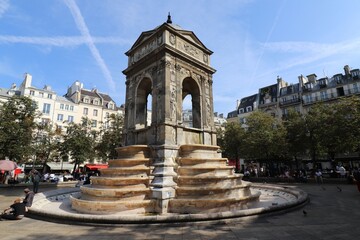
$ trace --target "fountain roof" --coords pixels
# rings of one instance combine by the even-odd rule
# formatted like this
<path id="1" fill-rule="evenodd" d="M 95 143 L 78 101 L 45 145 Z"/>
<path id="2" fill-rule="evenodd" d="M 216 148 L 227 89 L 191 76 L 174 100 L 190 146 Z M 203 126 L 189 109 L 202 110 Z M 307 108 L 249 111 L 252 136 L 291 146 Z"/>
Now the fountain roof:
<path id="1" fill-rule="evenodd" d="M 171 32 L 186 39 L 199 47 L 209 54 L 210 54 L 214 53 L 206 47 L 192 31 L 186 30 L 185 30 L 180 26 L 172 22 L 170 14 L 169 13 L 167 21 L 165 22 L 161 25 L 151 30 L 142 32 L 131 48 L 130 50 L 125 53 L 128 56 L 144 42 L 148 39 L 153 37 L 153 36 L 166 29 Z"/>

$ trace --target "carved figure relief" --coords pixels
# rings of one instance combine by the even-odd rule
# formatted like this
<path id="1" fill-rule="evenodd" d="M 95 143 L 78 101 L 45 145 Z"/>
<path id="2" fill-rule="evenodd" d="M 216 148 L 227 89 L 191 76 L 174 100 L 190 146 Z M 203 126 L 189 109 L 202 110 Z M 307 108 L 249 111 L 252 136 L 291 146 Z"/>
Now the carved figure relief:
<path id="1" fill-rule="evenodd" d="M 171 114 L 170 116 L 171 120 L 176 121 L 177 104 L 176 99 L 176 87 L 173 83 L 171 86 L 170 97 L 170 106 Z"/>
<path id="2" fill-rule="evenodd" d="M 170 43 L 173 45 L 175 45 L 176 41 L 175 35 L 174 34 L 170 34 L 169 39 Z"/>
<path id="3" fill-rule="evenodd" d="M 206 63 L 208 63 L 208 56 L 209 55 L 205 54 L 203 56 L 203 61 Z"/>
<path id="4" fill-rule="evenodd" d="M 206 125 L 209 126 L 211 122 L 211 109 L 210 98 L 208 97 L 206 97 L 206 117 L 207 115 L 206 121 Z"/>
<path id="5" fill-rule="evenodd" d="M 139 49 L 141 50 L 136 51 L 134 54 L 133 62 L 135 62 L 139 60 L 143 57 L 148 54 L 152 51 L 158 47 L 157 40 L 158 39 L 154 39 L 144 46 Z"/>
<path id="6" fill-rule="evenodd" d="M 198 49 L 192 45 L 186 42 L 177 40 L 177 43 L 178 49 L 197 59 L 202 61 L 203 60 L 200 56 L 201 53 L 202 55 L 202 51 Z"/>

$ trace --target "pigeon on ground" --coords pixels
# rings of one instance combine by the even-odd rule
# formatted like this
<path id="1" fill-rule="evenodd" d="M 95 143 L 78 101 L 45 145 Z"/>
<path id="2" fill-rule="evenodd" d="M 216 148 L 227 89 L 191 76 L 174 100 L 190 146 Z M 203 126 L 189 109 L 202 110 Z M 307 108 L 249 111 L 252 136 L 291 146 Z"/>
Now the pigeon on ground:
<path id="1" fill-rule="evenodd" d="M 304 209 L 303 211 L 303 215 L 306 216 L 307 216 L 307 213 Z"/>

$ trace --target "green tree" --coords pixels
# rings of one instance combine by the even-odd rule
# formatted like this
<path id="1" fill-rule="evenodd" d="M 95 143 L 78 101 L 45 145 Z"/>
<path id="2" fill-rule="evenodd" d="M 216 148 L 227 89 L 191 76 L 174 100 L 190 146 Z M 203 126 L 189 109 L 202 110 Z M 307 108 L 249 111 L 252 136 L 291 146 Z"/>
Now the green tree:
<path id="1" fill-rule="evenodd" d="M 74 163 L 74 173 L 78 166 L 86 161 L 93 162 L 95 155 L 95 150 L 94 148 L 96 143 L 97 133 L 95 130 L 92 130 L 92 124 L 90 120 L 86 118 L 83 118 L 81 123 L 78 124 L 74 123 L 70 123 L 64 136 L 64 140 L 61 146 L 61 150 L 64 154 L 68 154 L 71 158 Z"/>
<path id="2" fill-rule="evenodd" d="M 249 159 L 253 159 L 261 162 L 265 162 L 268 166 L 272 175 L 274 172 L 274 162 L 286 159 L 286 153 L 287 145 L 285 140 L 286 134 L 286 130 L 281 120 L 276 119 L 269 114 L 261 111 L 255 111 L 248 117 L 246 123 L 247 127 L 243 147 L 243 152 L 245 156 Z"/>
<path id="3" fill-rule="evenodd" d="M 286 135 L 287 149 L 289 153 L 295 161 L 296 169 L 299 169 L 299 162 L 298 157 L 306 154 L 307 146 L 307 132 L 304 117 L 298 112 L 294 110 L 290 110 L 287 116 L 283 120 L 284 125 L 286 129 Z"/>
<path id="4" fill-rule="evenodd" d="M 97 156 L 104 162 L 105 162 L 110 159 L 114 159 L 117 158 L 117 153 L 116 148 L 120 147 L 122 144 L 122 133 L 124 121 L 123 120 L 123 116 L 119 114 L 111 114 L 108 119 L 104 122 L 100 133 L 101 138 L 99 142 L 96 147 Z"/>
<path id="5" fill-rule="evenodd" d="M 235 171 L 238 172 L 240 171 L 239 160 L 240 162 L 241 152 L 241 148 L 243 144 L 243 142 L 245 131 L 241 126 L 239 123 L 230 123 L 226 126 L 222 141 L 223 146 L 222 147 L 224 151 L 224 155 L 228 158 L 233 159 L 235 159 L 236 163 L 235 167 Z"/>
<path id="6" fill-rule="evenodd" d="M 323 156 L 326 151 L 322 139 L 324 137 L 332 137 L 327 135 L 331 130 L 326 129 L 327 123 L 329 116 L 329 111 L 328 106 L 320 103 L 314 105 L 309 109 L 308 113 L 304 115 L 305 121 L 305 125 L 307 140 L 306 142 L 308 151 L 309 151 L 313 165 L 316 169 L 318 164 L 318 157 Z"/>
<path id="7" fill-rule="evenodd" d="M 22 163 L 32 156 L 32 150 L 31 146 L 33 130 L 37 127 L 34 120 L 38 115 L 36 110 L 37 108 L 36 104 L 29 98 L 22 96 L 14 96 L 11 98 L 0 107 L 0 157 L 2 158 L 7 157 L 12 160 L 16 160 L 18 163 Z"/>
<path id="8" fill-rule="evenodd" d="M 34 154 L 34 165 L 35 162 L 43 164 L 43 170 L 47 163 L 52 157 L 56 157 L 58 147 L 62 140 L 61 130 L 57 128 L 55 130 L 51 124 L 43 123 L 39 123 L 41 124 L 37 124 L 37 127 L 33 135 L 33 141 L 32 145 Z"/>
<path id="9" fill-rule="evenodd" d="M 333 127 L 338 129 L 340 125 L 342 129 L 335 134 L 340 138 L 338 142 L 339 144 L 337 148 L 337 152 L 344 153 L 359 152 L 360 150 L 359 145 L 360 147 L 360 97 L 353 96 L 349 98 L 342 98 L 335 106 L 336 116 L 335 114 L 336 119 Z"/>

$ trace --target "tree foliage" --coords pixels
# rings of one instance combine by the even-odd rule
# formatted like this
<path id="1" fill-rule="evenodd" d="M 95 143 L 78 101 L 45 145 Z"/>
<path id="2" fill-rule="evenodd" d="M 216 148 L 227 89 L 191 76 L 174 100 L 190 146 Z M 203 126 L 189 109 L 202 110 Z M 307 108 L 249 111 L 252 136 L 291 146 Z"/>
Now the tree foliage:
<path id="1" fill-rule="evenodd" d="M 71 158 L 74 163 L 74 172 L 79 165 L 85 162 L 93 162 L 95 157 L 95 144 L 97 135 L 96 131 L 92 130 L 91 125 L 92 125 L 90 120 L 86 118 L 83 118 L 81 123 L 78 124 L 74 123 L 70 123 L 64 136 L 64 140 L 62 144 L 62 153 L 69 154 Z"/>
<path id="2" fill-rule="evenodd" d="M 2 158 L 7 157 L 11 160 L 15 160 L 19 163 L 25 162 L 32 154 L 32 150 L 31 146 L 32 140 L 32 134 L 36 127 L 34 120 L 37 116 L 36 105 L 30 98 L 22 96 L 14 96 L 11 98 L 0 107 L 0 157 Z"/>
<path id="3" fill-rule="evenodd" d="M 283 119 L 279 120 L 261 111 L 254 111 L 247 119 L 245 132 L 241 132 L 231 124 L 227 125 L 223 142 L 228 143 L 223 146 L 224 153 L 231 157 L 235 153 L 248 160 L 254 160 L 264 162 L 270 162 L 295 159 L 306 156 L 310 157 L 315 165 L 320 158 L 325 158 L 334 160 L 336 154 L 343 153 L 360 152 L 360 98 L 356 97 L 347 97 L 333 103 L 319 103 L 312 106 L 308 110 L 306 114 L 302 115 L 294 111 L 289 111 L 287 116 Z"/>
<path id="4" fill-rule="evenodd" d="M 57 159 L 59 158 L 58 151 L 60 145 L 62 141 L 61 129 L 54 129 L 51 124 L 39 123 L 37 126 L 33 136 L 32 146 L 34 155 L 34 163 L 41 163 L 45 167 L 46 163 L 50 160 Z"/>
<path id="5" fill-rule="evenodd" d="M 107 120 L 108 121 L 104 122 L 101 130 L 101 138 L 97 145 L 96 146 L 97 156 L 104 162 L 105 162 L 110 159 L 114 159 L 117 157 L 117 153 L 116 148 L 120 147 L 122 144 L 122 138 L 123 120 L 123 116 L 119 115 L 111 114 Z"/>
<path id="6" fill-rule="evenodd" d="M 267 161 L 275 159 L 280 159 L 284 158 L 286 151 L 283 150 L 286 149 L 286 143 L 285 139 L 286 133 L 284 126 L 281 121 L 273 117 L 269 114 L 260 111 L 256 111 L 248 117 L 246 122 L 247 128 L 245 136 L 245 141 L 246 147 L 244 147 L 244 155 L 251 159 L 256 159 L 264 161 Z"/>

